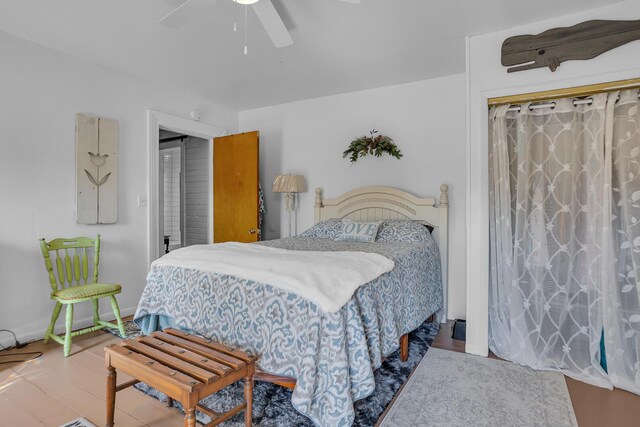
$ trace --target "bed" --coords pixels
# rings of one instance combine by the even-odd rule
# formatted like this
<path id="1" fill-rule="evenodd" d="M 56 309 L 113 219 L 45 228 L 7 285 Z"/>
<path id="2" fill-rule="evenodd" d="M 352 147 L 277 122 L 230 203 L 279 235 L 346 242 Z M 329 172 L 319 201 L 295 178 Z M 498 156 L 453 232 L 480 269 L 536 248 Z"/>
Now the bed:
<path id="1" fill-rule="evenodd" d="M 324 199 L 320 189 L 316 189 L 315 206 L 315 225 L 300 236 L 258 243 L 276 250 L 335 253 L 340 251 L 375 254 L 394 261 L 392 270 L 359 287 L 346 303 L 334 313 L 322 310 L 319 305 L 295 293 L 258 281 L 196 268 L 167 265 L 153 265 L 134 318 L 145 334 L 170 326 L 194 332 L 260 356 L 258 380 L 271 381 L 293 389 L 292 405 L 317 425 L 348 426 L 354 419 L 353 403 L 371 394 L 375 388 L 373 373 L 387 356 L 400 348 L 405 357 L 408 346 L 407 334 L 418 327 L 429 317 L 446 318 L 447 273 L 448 187 L 442 184 L 440 198 L 419 198 L 402 190 L 386 187 L 370 187 L 354 190 L 334 199 Z M 387 240 L 374 243 L 335 242 L 332 234 L 343 219 L 355 221 L 385 221 Z M 412 239 L 416 223 L 433 228 L 428 238 Z M 404 235 L 406 224 L 413 234 Z"/>

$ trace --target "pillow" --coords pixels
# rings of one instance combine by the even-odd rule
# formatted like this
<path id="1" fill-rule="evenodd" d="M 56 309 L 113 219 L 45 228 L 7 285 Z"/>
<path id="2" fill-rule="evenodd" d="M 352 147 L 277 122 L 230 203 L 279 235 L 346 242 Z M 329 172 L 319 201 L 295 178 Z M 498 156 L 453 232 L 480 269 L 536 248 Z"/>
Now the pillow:
<path id="1" fill-rule="evenodd" d="M 380 225 L 380 221 L 372 222 L 356 222 L 348 220 L 343 220 L 341 233 L 333 240 L 340 241 L 371 242 L 375 242 L 378 231 Z"/>
<path id="2" fill-rule="evenodd" d="M 300 234 L 300 236 L 305 237 L 318 238 L 329 239 L 333 240 L 341 233 L 342 229 L 342 219 L 327 219 L 329 220 L 322 221 L 312 226 L 312 227 Z"/>
<path id="3" fill-rule="evenodd" d="M 376 241 L 381 242 L 398 242 L 419 243 L 434 240 L 430 232 L 425 225 L 415 221 L 409 220 L 385 220 L 381 223 Z"/>

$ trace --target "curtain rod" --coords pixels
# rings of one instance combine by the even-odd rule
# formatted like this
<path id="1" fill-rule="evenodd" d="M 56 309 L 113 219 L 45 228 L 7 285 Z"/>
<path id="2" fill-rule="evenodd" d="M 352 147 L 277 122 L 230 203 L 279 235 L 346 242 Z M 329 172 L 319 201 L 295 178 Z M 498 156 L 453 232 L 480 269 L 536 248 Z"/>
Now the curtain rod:
<path id="1" fill-rule="evenodd" d="M 545 102 L 547 103 L 535 104 L 531 104 L 528 108 L 530 111 L 540 109 L 549 108 L 553 108 L 556 106 L 556 102 Z M 591 105 L 593 102 L 593 98 L 587 98 L 583 99 L 576 99 L 572 102 L 574 106 L 585 105 Z M 507 112 L 508 111 L 513 111 L 520 112 L 523 106 L 517 105 L 513 105 L 508 108 Z M 640 100 L 640 93 L 638 97 Z"/>
<path id="2" fill-rule="evenodd" d="M 640 77 L 631 79 L 588 85 L 557 89 L 545 91 L 520 94 L 493 98 L 488 99 L 488 105 L 490 106 L 509 104 L 519 104 L 527 102 L 537 102 L 548 101 L 556 99 L 575 97 L 585 97 L 601 93 L 620 90 L 640 88 Z"/>

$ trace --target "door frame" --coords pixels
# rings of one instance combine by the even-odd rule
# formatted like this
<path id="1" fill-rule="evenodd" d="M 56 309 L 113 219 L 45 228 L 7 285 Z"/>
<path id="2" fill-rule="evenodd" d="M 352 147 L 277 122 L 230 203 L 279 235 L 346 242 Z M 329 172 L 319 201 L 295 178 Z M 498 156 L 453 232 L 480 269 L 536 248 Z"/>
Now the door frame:
<path id="1" fill-rule="evenodd" d="M 160 128 L 208 140 L 210 141 L 209 148 L 209 204 L 208 215 L 211 220 L 208 224 L 210 243 L 213 239 L 213 138 L 227 135 L 226 130 L 222 128 L 168 114 L 153 110 L 147 110 L 147 146 L 148 150 L 147 157 L 148 172 L 147 205 L 148 210 L 147 251 L 148 266 L 158 257 L 159 239 L 159 147 L 159 132 Z"/>

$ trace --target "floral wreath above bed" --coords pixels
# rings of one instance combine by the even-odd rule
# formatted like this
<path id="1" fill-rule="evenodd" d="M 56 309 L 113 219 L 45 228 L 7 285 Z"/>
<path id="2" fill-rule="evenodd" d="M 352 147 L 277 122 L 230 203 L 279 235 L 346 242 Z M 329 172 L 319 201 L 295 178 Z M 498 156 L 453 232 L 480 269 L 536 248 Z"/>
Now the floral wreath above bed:
<path id="1" fill-rule="evenodd" d="M 343 158 L 349 157 L 351 163 L 355 163 L 359 158 L 370 154 L 379 157 L 386 153 L 398 159 L 404 156 L 390 137 L 383 135 L 375 135 L 379 133 L 375 129 L 370 131 L 370 135 L 357 138 L 352 141 L 349 146 L 348 149 L 343 152 Z"/>

